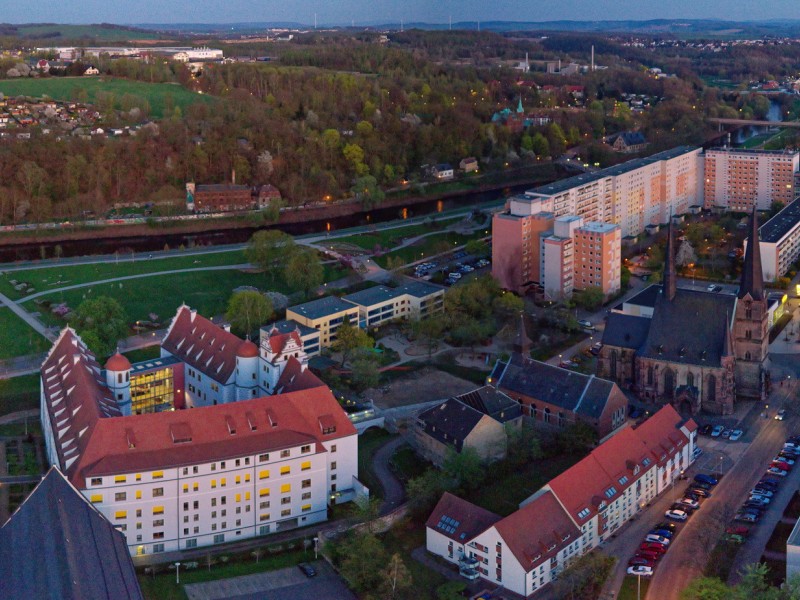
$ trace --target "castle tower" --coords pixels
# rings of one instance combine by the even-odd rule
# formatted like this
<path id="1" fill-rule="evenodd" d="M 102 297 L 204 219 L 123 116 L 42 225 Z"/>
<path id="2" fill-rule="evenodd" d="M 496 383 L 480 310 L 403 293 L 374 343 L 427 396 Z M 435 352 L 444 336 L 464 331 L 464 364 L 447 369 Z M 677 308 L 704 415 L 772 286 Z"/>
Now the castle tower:
<path id="1" fill-rule="evenodd" d="M 236 368 L 235 385 L 236 391 L 235 396 L 237 401 L 252 398 L 258 396 L 258 364 L 259 354 L 258 347 L 248 339 L 239 348 L 236 354 Z"/>
<path id="2" fill-rule="evenodd" d="M 131 364 L 127 358 L 118 352 L 110 357 L 105 365 L 106 384 L 112 393 L 123 415 L 127 416 L 131 414 L 131 402 L 130 379 Z"/>
<path id="3" fill-rule="evenodd" d="M 737 301 L 733 329 L 733 343 L 736 362 L 735 370 L 736 390 L 737 396 L 756 399 L 761 399 L 763 391 L 763 376 L 768 363 L 768 305 L 764 289 L 756 208 L 754 207 L 750 223 L 750 229 Z"/>

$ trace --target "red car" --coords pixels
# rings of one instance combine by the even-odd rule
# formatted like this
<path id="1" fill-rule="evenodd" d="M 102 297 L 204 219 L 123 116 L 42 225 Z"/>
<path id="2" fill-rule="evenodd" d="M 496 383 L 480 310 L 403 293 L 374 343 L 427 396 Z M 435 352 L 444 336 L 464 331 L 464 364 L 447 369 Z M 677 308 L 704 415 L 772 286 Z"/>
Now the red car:
<path id="1" fill-rule="evenodd" d="M 666 553 L 667 547 L 663 545 L 653 542 L 645 542 L 640 545 L 640 550 L 643 551 L 655 552 L 661 554 Z"/>
<path id="2" fill-rule="evenodd" d="M 640 550 L 637 553 L 634 558 L 642 558 L 653 561 L 657 561 L 661 558 L 662 554 L 656 552 Z"/>
<path id="3" fill-rule="evenodd" d="M 746 537 L 749 533 L 749 528 L 745 526 L 741 525 L 734 525 L 726 528 L 726 533 L 733 535 L 740 535 Z"/>
<path id="4" fill-rule="evenodd" d="M 631 559 L 628 564 L 630 566 L 646 566 L 651 568 L 655 568 L 655 561 L 642 557 L 635 556 Z"/>
<path id="5" fill-rule="evenodd" d="M 772 462 L 772 466 L 787 471 L 787 472 L 791 470 L 791 465 L 783 461 L 777 461 L 777 460 Z"/>

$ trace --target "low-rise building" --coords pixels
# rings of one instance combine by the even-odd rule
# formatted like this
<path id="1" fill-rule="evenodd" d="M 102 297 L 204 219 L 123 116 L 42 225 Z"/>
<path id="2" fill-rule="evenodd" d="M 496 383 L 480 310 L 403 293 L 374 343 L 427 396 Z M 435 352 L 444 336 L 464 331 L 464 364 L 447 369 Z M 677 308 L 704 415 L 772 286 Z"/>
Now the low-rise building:
<path id="1" fill-rule="evenodd" d="M 282 334 L 288 334 L 297 331 L 303 344 L 303 349 L 309 358 L 320 354 L 320 332 L 316 329 L 291 320 L 282 320 L 260 328 L 260 340 L 263 347 L 265 337 L 268 337 L 272 330 L 276 330 Z"/>
<path id="2" fill-rule="evenodd" d="M 793 265 L 800 257 L 800 198 L 796 198 L 773 217 L 759 228 L 760 245 L 763 274 L 765 281 L 774 281 L 786 275 Z M 744 241 L 744 249 L 747 245 L 749 239 Z"/>
<path id="3" fill-rule="evenodd" d="M 628 131 L 615 134 L 607 137 L 605 141 L 616 152 L 630 154 L 637 153 L 645 150 L 648 144 L 647 140 L 641 132 L 632 132 Z"/>
<path id="4" fill-rule="evenodd" d="M 522 411 L 519 404 L 504 394 L 489 386 L 484 386 L 473 391 L 450 399 L 437 406 L 424 411 L 418 415 L 414 431 L 414 441 L 417 452 L 425 459 L 440 467 L 444 464 L 449 450 L 459 453 L 466 448 L 472 448 L 484 460 L 489 462 L 502 459 L 506 456 L 507 446 L 507 426 L 520 426 L 522 418 Z"/>
<path id="5" fill-rule="evenodd" d="M 321 348 L 329 348 L 337 338 L 336 333 L 341 324 L 347 320 L 350 324 L 357 326 L 359 319 L 359 307 L 338 297 L 330 296 L 287 308 L 286 315 L 286 320 L 293 320 L 305 326 L 318 330 L 320 334 L 319 342 Z"/>
<path id="6" fill-rule="evenodd" d="M 490 584 L 497 585 L 524 597 L 534 594 L 553 581 L 575 560 L 611 537 L 620 527 L 637 514 L 659 494 L 672 487 L 692 461 L 697 428 L 693 420 L 684 421 L 672 407 L 666 406 L 637 428 L 623 429 L 593 450 L 588 456 L 544 486 L 521 504 L 519 509 L 504 519 L 447 493 L 440 501 L 426 524 L 426 546 L 428 551 L 458 565 L 465 576 L 474 576 L 475 572 Z"/>
<path id="7" fill-rule="evenodd" d="M 417 318 L 424 318 L 432 314 L 443 311 L 444 303 L 444 287 L 422 282 L 410 282 L 393 288 L 381 285 L 365 289 L 343 297 L 342 300 L 357 306 L 359 311 L 358 322 L 359 327 L 365 329 L 400 319 Z"/>
<path id="8" fill-rule="evenodd" d="M 187 209 L 201 213 L 221 211 L 235 211 L 252 209 L 255 204 L 250 187 L 245 185 L 225 184 L 201 184 L 187 183 Z"/>
<path id="9" fill-rule="evenodd" d="M 461 160 L 459 164 L 459 168 L 465 173 L 476 172 L 478 171 L 479 167 L 477 159 L 474 157 L 469 157 Z"/>
<path id="10" fill-rule="evenodd" d="M 447 180 L 453 179 L 454 175 L 454 170 L 452 166 L 448 163 L 441 163 L 433 166 L 433 174 L 435 178 L 442 181 Z"/>

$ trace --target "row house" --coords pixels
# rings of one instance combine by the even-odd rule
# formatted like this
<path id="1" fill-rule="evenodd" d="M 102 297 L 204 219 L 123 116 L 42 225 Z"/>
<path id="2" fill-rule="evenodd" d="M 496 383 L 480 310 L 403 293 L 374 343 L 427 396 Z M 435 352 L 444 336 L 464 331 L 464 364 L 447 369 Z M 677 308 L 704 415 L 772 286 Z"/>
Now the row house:
<path id="1" fill-rule="evenodd" d="M 521 504 L 519 509 L 504 519 L 446 493 L 426 523 L 426 541 L 428 551 L 458 565 L 462 574 L 470 578 L 478 577 L 523 596 L 529 596 L 558 578 L 559 573 L 573 561 L 605 541 L 658 495 L 673 485 L 692 460 L 697 427 L 693 420 L 684 422 L 672 406 L 666 406 L 636 429 L 623 429 L 595 449 L 584 459 L 551 481 Z"/>

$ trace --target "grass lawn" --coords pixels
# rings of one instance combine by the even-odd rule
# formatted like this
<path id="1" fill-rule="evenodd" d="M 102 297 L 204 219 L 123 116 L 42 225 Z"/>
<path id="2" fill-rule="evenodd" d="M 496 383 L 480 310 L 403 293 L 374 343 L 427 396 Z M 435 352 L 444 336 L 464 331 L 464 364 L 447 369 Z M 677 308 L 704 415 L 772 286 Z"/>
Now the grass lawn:
<path id="1" fill-rule="evenodd" d="M 375 260 L 380 266 L 385 267 L 390 257 L 401 257 L 406 264 L 430 256 L 464 245 L 470 241 L 486 237 L 486 229 L 482 229 L 466 236 L 455 232 L 444 232 L 428 236 L 419 240 L 410 246 L 404 247 L 375 258 Z"/>
<path id="2" fill-rule="evenodd" d="M 234 289 L 243 286 L 252 286 L 264 291 L 269 290 L 284 293 L 292 292 L 281 278 L 277 278 L 273 284 L 267 274 L 232 270 L 226 270 L 154 276 L 121 282 L 101 284 L 62 292 L 55 292 L 44 297 L 55 303 L 65 302 L 73 309 L 80 305 L 83 300 L 104 295 L 117 299 L 125 308 L 129 322 L 148 319 L 149 313 L 155 313 L 163 323 L 174 315 L 178 307 L 184 302 L 206 317 L 224 313 L 229 299 Z M 346 271 L 337 266 L 325 265 L 325 281 L 331 281 L 343 277 Z M 48 324 L 63 325 L 65 321 L 51 313 L 42 311 L 42 320 Z"/>
<path id="3" fill-rule="evenodd" d="M 626 576 L 621 587 L 617 600 L 637 600 L 638 597 L 645 598 L 650 581 L 650 579 L 645 577 L 640 578 L 632 576 Z M 639 578 L 641 581 L 641 596 L 638 595 Z"/>
<path id="4" fill-rule="evenodd" d="M 403 446 L 391 458 L 390 465 L 398 477 L 402 482 L 406 483 L 410 480 L 423 474 L 431 465 L 425 461 L 421 460 L 414 450 L 409 446 Z"/>
<path id="5" fill-rule="evenodd" d="M 372 458 L 379 447 L 390 440 L 393 436 L 383 429 L 371 428 L 358 437 L 358 466 L 359 480 L 370 489 L 370 497 L 383 498 L 383 490 L 379 481 L 372 470 Z"/>
<path id="6" fill-rule="evenodd" d="M 177 84 L 167 83 L 151 83 L 108 77 L 49 77 L 47 78 L 22 78 L 11 80 L 0 80 L 0 91 L 7 96 L 22 96 L 41 97 L 45 95 L 57 101 L 70 101 L 76 98 L 78 90 L 85 90 L 88 96 L 89 103 L 93 103 L 98 91 L 113 93 L 118 109 L 120 97 L 127 94 L 146 98 L 150 105 L 152 117 L 163 117 L 166 98 L 172 96 L 173 104 L 185 111 L 187 106 L 201 102 L 210 103 L 216 101 L 212 96 L 195 93 Z"/>
<path id="7" fill-rule="evenodd" d="M 53 288 L 84 283 L 117 277 L 173 270 L 228 265 L 243 264 L 247 262 L 242 251 L 233 251 L 193 256 L 188 256 L 160 259 L 89 264 L 56 266 L 46 268 L 4 272 L 0 279 L 0 292 L 13 299 L 22 299 L 27 293 L 16 290 L 10 281 L 15 280 L 19 283 L 26 283 L 33 287 L 36 292 L 43 292 Z"/>
<path id="8" fill-rule="evenodd" d="M 539 489 L 551 479 L 563 472 L 580 460 L 584 455 L 573 455 L 563 454 L 557 456 L 530 462 L 523 467 L 512 471 L 500 463 L 494 468 L 488 471 L 487 479 L 476 490 L 464 495 L 465 499 L 501 516 L 506 516 L 517 510 L 519 503 Z"/>
<path id="9" fill-rule="evenodd" d="M 32 417 L 28 419 L 27 425 L 23 422 L 0 425 L 0 436 L 24 436 L 29 434 L 32 435 L 41 435 L 41 425 L 38 417 Z M 0 398 L 0 404 L 3 402 Z"/>
<path id="10" fill-rule="evenodd" d="M 50 343 L 7 307 L 1 307 L 0 312 L 0 359 L 26 355 L 45 351 L 50 347 Z"/>
<path id="11" fill-rule="evenodd" d="M 0 415 L 4 415 L 23 410 L 38 408 L 39 406 L 40 379 L 39 374 L 32 374 L 12 378 L 0 380 Z"/>
<path id="12" fill-rule="evenodd" d="M 161 572 L 154 577 L 141 573 L 138 577 L 144 597 L 150 600 L 184 600 L 188 597 L 184 591 L 183 584 L 199 583 L 247 575 L 285 568 L 295 565 L 301 562 L 313 562 L 313 550 L 297 550 L 274 555 L 264 554 L 257 563 L 249 552 L 237 555 L 231 555 L 228 563 L 212 565 L 210 571 L 202 559 L 198 559 L 200 566 L 196 569 L 190 570 L 182 569 L 180 575 L 181 585 L 176 584 L 176 578 L 174 570 Z"/>
<path id="13" fill-rule="evenodd" d="M 411 550 L 426 545 L 424 524 L 416 524 L 409 521 L 402 521 L 394 528 L 385 534 L 380 536 L 389 554 L 399 553 L 410 573 L 413 580 L 412 586 L 398 594 L 398 598 L 411 600 L 436 599 L 436 588 L 447 581 L 441 574 L 418 562 L 411 555 Z"/>
<path id="14" fill-rule="evenodd" d="M 449 217 L 451 218 L 438 219 L 432 224 L 425 224 L 425 223 L 355 235 L 339 238 L 335 238 L 335 242 L 352 244 L 371 251 L 375 246 L 380 246 L 384 248 L 391 248 L 399 244 L 405 239 L 432 232 L 461 219 L 464 217 Z"/>

